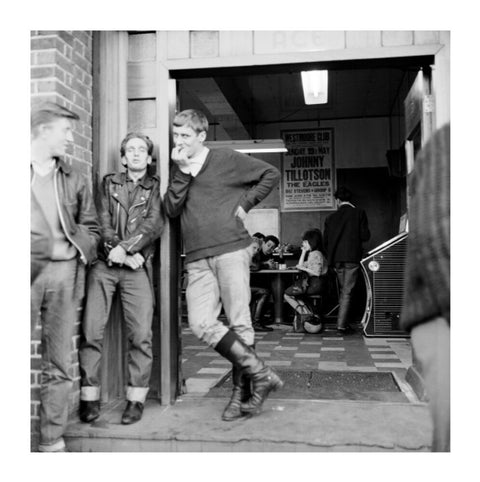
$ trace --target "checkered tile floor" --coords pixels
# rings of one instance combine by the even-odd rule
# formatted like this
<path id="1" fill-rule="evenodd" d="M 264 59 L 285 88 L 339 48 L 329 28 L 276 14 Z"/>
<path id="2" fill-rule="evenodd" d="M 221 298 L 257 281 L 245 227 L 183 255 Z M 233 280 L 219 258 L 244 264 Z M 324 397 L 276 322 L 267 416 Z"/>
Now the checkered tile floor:
<path id="1" fill-rule="evenodd" d="M 390 371 L 395 373 L 397 380 L 404 383 L 406 371 L 411 364 L 411 347 L 409 338 L 366 338 L 358 331 L 352 335 L 338 338 L 334 329 L 327 328 L 321 334 L 291 333 L 291 326 L 278 325 L 274 327 L 274 332 L 256 333 L 256 352 L 269 366 L 285 368 L 373 372 L 382 371 Z M 188 327 L 184 327 L 182 335 L 182 370 L 187 394 L 204 395 L 231 369 L 231 364 L 212 349 L 197 339 Z"/>

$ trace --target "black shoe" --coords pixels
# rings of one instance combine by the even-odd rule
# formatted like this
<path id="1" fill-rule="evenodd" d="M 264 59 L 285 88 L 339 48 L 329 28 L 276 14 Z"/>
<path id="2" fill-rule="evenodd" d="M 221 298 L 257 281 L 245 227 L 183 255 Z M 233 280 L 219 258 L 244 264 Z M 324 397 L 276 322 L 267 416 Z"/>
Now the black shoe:
<path id="1" fill-rule="evenodd" d="M 265 326 L 266 325 L 273 325 L 275 322 L 276 321 L 272 318 L 267 316 L 263 316 L 260 323 Z"/>
<path id="2" fill-rule="evenodd" d="M 121 422 L 123 424 L 132 424 L 139 421 L 141 419 L 143 412 L 143 405 L 141 402 L 127 401 L 127 405 L 123 414 Z"/>
<path id="3" fill-rule="evenodd" d="M 273 331 L 273 328 L 269 327 L 257 322 L 253 322 L 252 325 L 253 329 L 258 332 L 268 332 Z"/>
<path id="4" fill-rule="evenodd" d="M 79 409 L 80 420 L 85 423 L 91 423 L 99 417 L 100 413 L 100 400 L 91 401 L 87 401 L 81 400 L 80 403 L 80 411 Z"/>

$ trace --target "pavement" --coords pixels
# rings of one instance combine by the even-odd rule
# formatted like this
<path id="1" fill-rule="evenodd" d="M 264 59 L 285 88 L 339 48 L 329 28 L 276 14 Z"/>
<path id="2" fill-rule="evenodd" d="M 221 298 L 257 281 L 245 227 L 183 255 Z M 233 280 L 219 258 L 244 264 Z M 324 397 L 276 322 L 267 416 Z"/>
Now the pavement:
<path id="1" fill-rule="evenodd" d="M 142 421 L 129 426 L 120 425 L 124 402 L 109 407 L 95 423 L 87 424 L 76 422 L 70 424 L 65 437 L 69 451 L 78 452 L 386 452 L 428 452 L 431 435 L 431 425 L 426 405 L 421 403 L 400 403 L 305 400 L 267 400 L 260 415 L 234 422 L 223 422 L 220 417 L 226 401 L 217 399 L 190 397 L 182 397 L 172 406 L 164 407 L 152 400 L 147 401 Z"/>
<path id="2" fill-rule="evenodd" d="M 68 449 L 74 452 L 424 452 L 429 451 L 432 428 L 427 405 L 417 400 L 413 392 L 405 381 L 405 374 L 411 359 L 408 339 L 365 338 L 361 333 L 343 339 L 327 329 L 320 335 L 293 334 L 289 327 L 276 327 L 273 332 L 256 334 L 257 351 L 270 366 L 283 369 L 338 370 L 344 372 L 391 372 L 404 396 L 381 401 L 340 395 L 338 399 L 303 399 L 301 394 L 292 399 L 280 391 L 266 401 L 260 415 L 232 422 L 221 421 L 221 414 L 228 399 L 208 396 L 211 389 L 228 373 L 230 366 L 214 351 L 198 342 L 186 328 L 183 334 L 183 373 L 187 393 L 180 396 L 173 406 L 161 406 L 157 400 L 147 400 L 142 421 L 126 427 L 119 422 L 126 402 L 117 400 L 103 407 L 101 417 L 92 424 L 82 424 L 74 414 L 65 437 Z"/>

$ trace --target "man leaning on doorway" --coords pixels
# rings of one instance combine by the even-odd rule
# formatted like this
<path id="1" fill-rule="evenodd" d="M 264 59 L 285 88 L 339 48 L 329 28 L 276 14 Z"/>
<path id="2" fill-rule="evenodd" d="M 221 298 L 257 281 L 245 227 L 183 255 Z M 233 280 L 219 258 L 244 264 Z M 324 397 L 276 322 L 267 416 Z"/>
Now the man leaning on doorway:
<path id="1" fill-rule="evenodd" d="M 222 416 L 223 420 L 229 421 L 260 412 L 263 402 L 271 391 L 281 387 L 283 383 L 275 372 L 258 357 L 253 348 L 254 337 L 249 306 L 250 299 L 249 268 L 252 252 L 252 240 L 244 225 L 246 213 L 268 195 L 279 181 L 280 172 L 267 163 L 229 149 L 209 149 L 203 144 L 206 139 L 209 123 L 204 113 L 194 110 L 185 110 L 176 115 L 173 124 L 173 137 L 175 146 L 172 152 L 172 159 L 176 166 L 164 198 L 165 212 L 172 218 L 180 215 L 186 254 L 186 266 L 188 274 L 187 299 L 189 324 L 194 334 L 211 346 L 233 365 L 233 390 L 231 399 Z M 228 320 L 228 328 L 218 319 L 222 303 Z M 250 383 L 253 392 L 250 396 Z"/>
<path id="2" fill-rule="evenodd" d="M 148 390 L 152 364 L 152 324 L 154 301 L 152 279 L 152 261 L 155 248 L 154 242 L 162 232 L 164 221 L 160 191 L 160 181 L 158 177 L 147 172 L 148 165 L 152 162 L 153 143 L 146 135 L 136 132 L 129 132 L 120 145 L 120 154 L 127 171 L 109 174 L 104 177 L 100 195 L 99 212 L 101 231 L 101 240 L 98 251 L 99 260 L 92 268 L 88 277 L 87 300 L 83 321 L 84 340 L 79 351 L 81 377 L 80 408 L 80 419 L 88 424 L 100 416 L 100 373 L 104 333 L 115 292 L 119 291 L 128 338 L 128 375 L 126 391 L 127 404 L 121 419 L 123 424 L 131 424 L 141 419 Z"/>

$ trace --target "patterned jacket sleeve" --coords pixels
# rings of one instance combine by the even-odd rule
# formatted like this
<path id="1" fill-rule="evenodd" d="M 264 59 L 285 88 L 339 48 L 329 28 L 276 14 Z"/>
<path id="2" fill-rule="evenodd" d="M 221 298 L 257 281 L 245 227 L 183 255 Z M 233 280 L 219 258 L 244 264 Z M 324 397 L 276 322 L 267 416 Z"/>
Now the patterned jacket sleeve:
<path id="1" fill-rule="evenodd" d="M 434 134 L 432 138 L 420 152 L 415 162 L 415 167 L 410 180 L 411 202 L 409 212 L 409 232 L 407 246 L 407 259 L 404 284 L 404 299 L 400 322 L 403 328 L 409 330 L 416 325 L 438 316 L 442 316 L 450 323 L 450 126 L 446 125 Z"/>

